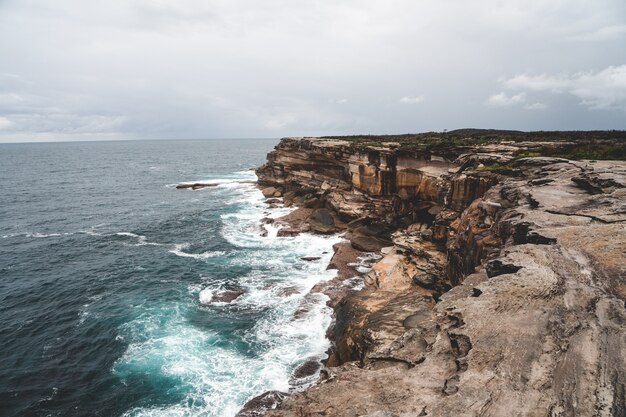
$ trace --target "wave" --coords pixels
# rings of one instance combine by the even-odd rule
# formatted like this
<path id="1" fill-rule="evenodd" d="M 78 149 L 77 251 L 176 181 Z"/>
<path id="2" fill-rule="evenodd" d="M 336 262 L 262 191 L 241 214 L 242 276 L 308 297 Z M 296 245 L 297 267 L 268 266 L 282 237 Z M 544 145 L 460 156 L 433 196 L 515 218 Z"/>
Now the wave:
<path id="1" fill-rule="evenodd" d="M 217 195 L 226 207 L 231 207 L 236 212 L 221 214 L 220 235 L 235 248 L 237 255 L 218 260 L 232 271 L 242 271 L 237 277 L 213 277 L 210 269 L 195 282 L 186 284 L 186 299 L 178 302 L 164 301 L 142 306 L 143 313 L 121 327 L 119 333 L 128 344 L 126 352 L 113 366 L 113 372 L 124 381 L 140 374 L 154 381 L 178 380 L 174 388 L 182 399 L 176 404 L 140 407 L 128 411 L 124 416 L 206 416 L 233 417 L 247 400 L 267 390 L 287 391 L 304 389 L 307 384 L 291 385 L 293 370 L 307 360 L 324 358 L 330 343 L 326 337 L 326 331 L 331 321 L 331 310 L 326 306 L 327 296 L 309 292 L 320 281 L 332 279 L 337 271 L 326 269 L 333 253 L 332 246 L 343 240 L 338 235 L 324 236 L 309 234 L 277 238 L 277 225 L 266 225 L 267 234 L 263 236 L 262 219 L 280 217 L 291 212 L 292 208 L 269 208 L 261 192 L 254 186 L 240 181 L 254 175 L 249 171 L 245 171 L 217 186 L 222 189 Z M 208 251 L 191 254 L 192 243 L 185 242 L 168 246 L 168 251 L 177 256 L 201 260 L 226 255 L 225 251 Z M 232 303 L 216 303 L 211 300 L 233 285 L 243 293 Z M 238 323 L 246 323 L 234 331 L 219 330 Z M 320 257 L 314 261 L 303 261 L 301 257 Z"/>
<path id="2" fill-rule="evenodd" d="M 180 244 L 175 244 L 173 249 L 169 250 L 169 252 L 175 254 L 176 256 L 192 258 L 202 260 L 214 257 L 226 255 L 226 251 L 207 251 L 200 253 L 191 253 L 185 252 L 182 250 L 189 248 L 191 244 L 187 242 Z"/>
<path id="3" fill-rule="evenodd" d="M 206 288 L 199 292 L 199 300 L 201 304 L 209 304 L 213 298 L 213 294 L 214 292 L 211 288 Z"/>
<path id="4" fill-rule="evenodd" d="M 1 236 L 2 239 L 6 239 L 11 238 L 18 237 L 22 236 L 28 238 L 44 238 L 59 237 L 73 235 L 73 233 L 48 233 L 35 232 L 31 233 L 13 233 Z"/>
<path id="5" fill-rule="evenodd" d="M 161 246 L 164 244 L 153 242 L 148 242 L 146 236 L 140 235 L 130 232 L 119 232 L 115 233 L 116 236 L 120 236 L 136 238 L 138 243 L 134 246 L 142 246 L 146 245 L 153 246 Z"/>

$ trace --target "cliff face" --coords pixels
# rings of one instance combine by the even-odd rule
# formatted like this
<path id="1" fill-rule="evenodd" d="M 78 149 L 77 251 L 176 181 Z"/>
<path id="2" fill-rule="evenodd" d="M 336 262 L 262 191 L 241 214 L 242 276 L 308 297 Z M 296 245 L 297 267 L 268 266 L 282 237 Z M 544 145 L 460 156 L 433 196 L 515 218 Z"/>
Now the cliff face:
<path id="1" fill-rule="evenodd" d="M 335 345 L 318 385 L 289 397 L 270 416 L 439 416 L 462 415 L 525 416 L 626 415 L 626 162 L 576 161 L 546 157 L 519 158 L 538 144 L 521 142 L 457 147 L 439 150 L 406 149 L 393 142 L 361 147 L 345 140 L 303 139 L 283 139 L 257 172 L 260 184 L 277 189 L 287 199 L 333 215 L 335 227 L 345 228 L 354 248 L 380 251 L 382 257 L 363 277 L 365 289 L 349 292 L 333 304 L 336 319 L 331 336 Z M 561 144 L 541 144 L 555 148 Z"/>

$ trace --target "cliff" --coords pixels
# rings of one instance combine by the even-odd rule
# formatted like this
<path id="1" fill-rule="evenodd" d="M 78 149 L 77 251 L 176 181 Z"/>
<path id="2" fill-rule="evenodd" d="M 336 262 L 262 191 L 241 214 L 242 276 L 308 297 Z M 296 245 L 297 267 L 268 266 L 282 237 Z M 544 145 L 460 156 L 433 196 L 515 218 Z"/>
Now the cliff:
<path id="1" fill-rule="evenodd" d="M 328 337 L 335 343 L 317 385 L 288 397 L 269 416 L 447 416 L 452 415 L 519 416 L 626 416 L 626 161 L 572 160 L 558 158 L 589 152 L 623 158 L 623 133 L 600 133 L 580 139 L 576 134 L 534 134 L 463 131 L 447 141 L 426 136 L 322 138 L 289 138 L 281 140 L 257 174 L 266 196 L 281 197 L 285 205 L 296 204 L 300 214 L 284 220 L 283 234 L 309 230 L 325 233 L 345 230 L 350 247 L 337 248 L 335 265 L 340 271 L 338 278 L 315 289 L 329 294 L 336 318 Z M 351 270 L 340 254 L 355 257 L 361 250 L 380 255 L 368 272 Z M 362 277 L 365 287 L 359 290 L 347 285 L 356 276 Z"/>

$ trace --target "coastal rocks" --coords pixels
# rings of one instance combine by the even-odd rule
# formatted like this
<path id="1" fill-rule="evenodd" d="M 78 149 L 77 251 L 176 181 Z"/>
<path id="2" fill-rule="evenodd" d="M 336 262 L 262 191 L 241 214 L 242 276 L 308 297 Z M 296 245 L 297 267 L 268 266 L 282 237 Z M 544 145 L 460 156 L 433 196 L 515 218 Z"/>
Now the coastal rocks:
<path id="1" fill-rule="evenodd" d="M 290 385 L 296 389 L 300 387 L 309 385 L 317 380 L 319 372 L 322 367 L 322 365 L 319 359 L 310 359 L 305 362 L 296 368 L 291 375 L 290 380 Z"/>
<path id="2" fill-rule="evenodd" d="M 287 187 L 296 194 L 314 193 L 333 218 L 346 222 L 350 241 L 337 246 L 333 266 L 340 270 L 341 278 L 316 288 L 332 295 L 336 323 L 328 334 L 334 344 L 319 384 L 293 395 L 266 415 L 284 417 L 310 415 L 348 416 L 367 415 L 413 416 L 488 415 L 493 416 L 534 415 L 626 415 L 626 398 L 622 381 L 626 381 L 626 269 L 626 163 L 611 161 L 573 161 L 552 157 L 518 157 L 543 150 L 553 154 L 568 143 L 532 142 L 490 143 L 484 146 L 460 146 L 437 153 L 382 144 L 359 147 L 347 140 L 283 140 L 259 174 L 259 182 Z M 385 241 L 384 257 L 363 273 L 363 290 L 337 290 L 358 272 L 345 261 L 356 248 L 378 250 L 384 246 L 370 243 L 377 238 Z"/>
<path id="3" fill-rule="evenodd" d="M 268 391 L 248 401 L 241 410 L 237 413 L 235 417 L 260 417 L 266 415 L 266 412 L 276 407 L 288 394 L 277 391 Z"/>
<path id="4" fill-rule="evenodd" d="M 176 187 L 178 189 L 189 189 L 196 190 L 203 189 L 209 187 L 216 187 L 225 184 L 230 184 L 234 183 L 243 184 L 255 184 L 257 181 L 245 180 L 207 180 L 205 181 L 185 182 L 177 184 Z"/>
<path id="5" fill-rule="evenodd" d="M 267 198 L 276 197 L 281 197 L 282 195 L 282 191 L 278 188 L 272 187 L 268 187 L 261 190 L 263 195 Z"/>
<path id="6" fill-rule="evenodd" d="M 328 209 L 316 209 L 309 216 L 307 221 L 311 229 L 315 232 L 325 234 L 332 233 L 336 230 L 335 226 L 335 222 L 333 217 L 331 213 Z"/>
<path id="7" fill-rule="evenodd" d="M 195 190 L 204 188 L 209 187 L 215 187 L 220 184 L 214 183 L 208 183 L 196 182 L 194 183 L 181 183 L 176 185 L 177 190 L 178 189 L 190 189 Z"/>
<path id="8" fill-rule="evenodd" d="M 244 291 L 240 289 L 235 289 L 213 290 L 209 288 L 200 291 L 199 300 L 201 304 L 208 305 L 214 303 L 230 303 L 232 302 L 244 294 Z"/>
<path id="9" fill-rule="evenodd" d="M 301 233 L 310 231 L 310 227 L 308 221 L 307 221 L 314 210 L 302 207 L 300 207 L 290 213 L 275 220 L 274 224 L 278 227 L 277 236 L 293 236 Z"/>

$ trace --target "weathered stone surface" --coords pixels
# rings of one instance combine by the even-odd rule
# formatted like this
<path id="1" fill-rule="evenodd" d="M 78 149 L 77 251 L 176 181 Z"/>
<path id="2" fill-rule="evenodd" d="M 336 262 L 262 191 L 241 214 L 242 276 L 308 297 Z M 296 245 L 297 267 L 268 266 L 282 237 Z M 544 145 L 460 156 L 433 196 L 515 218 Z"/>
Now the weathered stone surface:
<path id="1" fill-rule="evenodd" d="M 570 161 L 556 157 L 512 158 L 521 148 L 535 150 L 561 146 L 548 143 L 490 144 L 473 153 L 470 147 L 440 155 L 403 151 L 395 145 L 355 149 L 348 141 L 304 139 L 283 140 L 259 174 L 259 182 L 314 193 L 333 216 L 349 223 L 350 233 L 368 237 L 391 239 L 383 256 L 363 278 L 365 289 L 345 292 L 333 299 L 336 323 L 329 334 L 335 345 L 318 384 L 285 400 L 270 416 L 421 416 L 481 415 L 488 416 L 626 416 L 626 163 L 607 161 Z M 396 230 L 389 236 L 364 228 L 373 219 Z M 514 168 L 503 173 L 481 171 L 480 165 L 507 164 Z M 352 274 L 342 262 L 343 276 Z"/>

